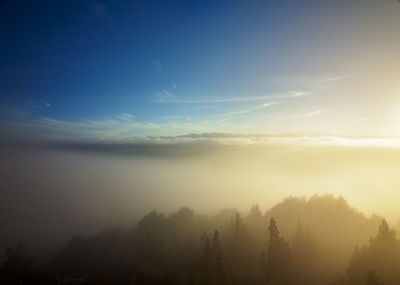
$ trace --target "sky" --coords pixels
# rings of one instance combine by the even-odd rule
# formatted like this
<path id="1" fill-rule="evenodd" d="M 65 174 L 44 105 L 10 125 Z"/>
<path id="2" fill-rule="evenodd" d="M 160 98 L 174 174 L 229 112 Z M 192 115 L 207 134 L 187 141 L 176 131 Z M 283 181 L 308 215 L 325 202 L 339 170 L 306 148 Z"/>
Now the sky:
<path id="1" fill-rule="evenodd" d="M 385 0 L 225 1 L 0 1 L 0 132 L 2 139 L 55 140 L 120 140 L 153 136 L 177 136 L 192 133 L 232 133 L 236 134 L 263 133 L 321 133 L 364 136 L 400 136 L 400 3 L 395 0 Z"/>

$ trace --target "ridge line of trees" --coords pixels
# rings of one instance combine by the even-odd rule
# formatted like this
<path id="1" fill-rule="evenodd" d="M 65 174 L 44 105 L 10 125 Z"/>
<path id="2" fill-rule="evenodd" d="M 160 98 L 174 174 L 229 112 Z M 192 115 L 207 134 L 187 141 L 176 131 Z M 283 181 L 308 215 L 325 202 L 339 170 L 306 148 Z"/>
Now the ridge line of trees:
<path id="1" fill-rule="evenodd" d="M 213 217 L 198 216 L 191 209 L 184 207 L 168 217 L 161 213 L 154 211 L 144 216 L 137 226 L 128 231 L 113 230 L 105 231 L 90 237 L 74 237 L 45 264 L 36 263 L 23 243 L 6 250 L 6 258 L 0 269 L 0 284 L 7 284 L 193 284 L 204 285 L 253 284 L 267 285 L 312 284 L 343 285 L 389 285 L 400 284 L 400 242 L 385 220 L 374 218 L 366 218 L 348 206 L 344 199 L 324 196 L 319 196 L 307 200 L 295 198 L 290 198 L 274 207 L 263 215 L 256 204 L 244 218 L 235 210 L 225 210 Z M 354 234 L 350 226 L 362 233 L 363 240 Z M 326 228 L 333 239 L 324 239 Z M 352 245 L 352 251 L 347 249 Z"/>

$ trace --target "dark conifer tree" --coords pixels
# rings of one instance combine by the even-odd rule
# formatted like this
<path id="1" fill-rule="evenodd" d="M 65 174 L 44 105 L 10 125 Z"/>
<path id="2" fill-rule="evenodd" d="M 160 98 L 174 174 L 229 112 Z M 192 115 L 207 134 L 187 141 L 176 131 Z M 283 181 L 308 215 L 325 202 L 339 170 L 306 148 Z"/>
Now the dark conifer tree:
<path id="1" fill-rule="evenodd" d="M 349 284 L 365 284 L 366 280 L 372 284 L 379 282 L 383 283 L 387 285 L 395 285 L 400 284 L 400 247 L 399 242 L 396 238 L 395 232 L 390 229 L 386 221 L 382 220 L 379 230 L 375 238 L 371 239 L 368 246 L 356 249 L 350 259 L 350 263 L 347 271 L 349 279 Z M 378 275 L 380 276 L 378 281 Z"/>
<path id="2" fill-rule="evenodd" d="M 271 284 L 288 284 L 290 281 L 291 267 L 292 255 L 291 250 L 287 242 L 280 235 L 275 219 L 271 217 L 270 221 L 269 232 L 269 240 L 267 243 L 267 260 L 266 277 L 267 281 Z"/>
<path id="3" fill-rule="evenodd" d="M 316 265 L 314 261 L 314 249 L 312 240 L 309 233 L 308 229 L 304 229 L 300 222 L 297 225 L 296 231 L 294 237 L 292 241 L 293 263 L 293 278 L 295 278 L 297 284 L 305 284 L 316 283 L 318 282 L 313 282 L 316 278 L 314 268 L 315 270 Z"/>
<path id="4" fill-rule="evenodd" d="M 370 270 L 367 274 L 367 280 L 366 285 L 383 285 L 383 284 L 380 280 L 380 278 L 375 270 Z"/>

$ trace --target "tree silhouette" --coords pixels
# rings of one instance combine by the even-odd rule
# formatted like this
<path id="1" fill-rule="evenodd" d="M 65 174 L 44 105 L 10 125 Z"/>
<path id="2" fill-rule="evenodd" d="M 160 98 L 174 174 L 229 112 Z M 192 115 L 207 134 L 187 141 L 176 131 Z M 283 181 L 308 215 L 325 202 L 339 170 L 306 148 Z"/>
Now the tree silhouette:
<path id="1" fill-rule="evenodd" d="M 377 224 L 375 218 L 368 219 L 351 209 L 343 199 L 334 199 L 330 197 L 315 197 L 308 202 L 304 199 L 289 199 L 275 207 L 264 216 L 258 206 L 253 206 L 245 219 L 233 209 L 225 210 L 214 216 L 199 215 L 184 207 L 169 216 L 154 211 L 144 216 L 137 226 L 125 230 L 115 230 L 103 231 L 90 236 L 73 238 L 53 256 L 45 267 L 40 267 L 31 259 L 26 247 L 21 244 L 7 250 L 5 260 L 0 270 L 0 284 L 56 284 L 114 284 L 118 285 L 139 284 L 145 285 L 156 284 L 224 285 L 230 283 L 237 285 L 253 284 L 258 285 L 284 285 L 288 284 L 307 285 L 331 284 L 338 285 L 400 285 L 400 256 L 399 241 L 385 220 Z M 358 238 L 352 239 L 348 231 L 349 226 L 363 224 L 359 228 L 369 228 L 373 225 L 379 229 L 367 245 L 356 249 L 350 259 L 346 275 L 337 272 L 344 272 L 336 267 L 337 256 L 347 256 L 347 260 L 339 264 L 344 268 L 350 254 L 342 244 L 358 244 Z M 321 250 L 321 246 L 333 245 L 329 250 Z M 333 232 L 321 234 L 321 228 Z M 369 235 L 364 235 L 364 240 L 368 240 Z M 299 223 L 300 218 L 307 227 Z M 193 237 L 200 237 L 199 243 Z M 323 242 L 329 237 L 330 243 Z M 286 241 L 290 236 L 290 246 Z M 279 220 L 279 229 L 275 219 Z M 206 235 L 212 230 L 212 235 Z"/>
<path id="2" fill-rule="evenodd" d="M 297 284 L 308 284 L 313 282 L 317 277 L 314 270 L 317 265 L 315 263 L 315 251 L 313 243 L 308 229 L 304 229 L 300 222 L 297 225 L 295 234 L 292 241 L 293 263 L 293 276 L 295 279 Z"/>
<path id="3" fill-rule="evenodd" d="M 285 284 L 289 283 L 290 279 L 290 273 L 292 257 L 291 249 L 285 240 L 280 235 L 275 219 L 271 217 L 270 221 L 269 232 L 269 240 L 267 243 L 267 260 L 266 277 L 267 281 L 271 284 Z"/>
<path id="4" fill-rule="evenodd" d="M 382 220 L 379 230 L 375 238 L 371 239 L 368 246 L 360 248 L 357 247 L 350 259 L 350 263 L 347 270 L 349 279 L 349 284 L 364 284 L 366 279 L 373 284 L 381 282 L 377 276 L 381 277 L 384 284 L 389 285 L 400 284 L 400 249 L 399 242 L 396 238 L 395 232 L 390 229 L 386 221 Z"/>
<path id="5" fill-rule="evenodd" d="M 6 258 L 3 264 L 1 270 L 2 280 L 11 284 L 20 284 L 32 282 L 35 279 L 37 271 L 34 262 L 29 253 L 24 243 L 18 243 L 15 247 L 7 248 L 5 252 L 6 254 Z"/>
<path id="6" fill-rule="evenodd" d="M 367 274 L 367 280 L 366 285 L 383 285 L 383 283 L 381 282 L 379 277 L 375 270 L 370 270 Z"/>
<path id="7" fill-rule="evenodd" d="M 209 238 L 205 238 L 203 256 L 200 266 L 200 284 L 223 285 L 228 284 L 228 277 L 225 268 L 222 255 L 221 245 L 219 237 L 219 232 L 215 229 L 213 238 L 211 244 Z"/>

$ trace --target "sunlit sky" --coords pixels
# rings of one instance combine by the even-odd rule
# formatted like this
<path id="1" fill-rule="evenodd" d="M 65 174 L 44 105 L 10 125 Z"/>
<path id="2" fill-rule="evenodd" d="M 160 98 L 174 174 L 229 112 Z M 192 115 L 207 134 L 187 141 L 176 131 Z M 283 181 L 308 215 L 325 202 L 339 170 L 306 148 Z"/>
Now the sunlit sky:
<path id="1" fill-rule="evenodd" d="M 0 130 L 3 138 L 54 139 L 120 139 L 151 136 L 173 136 L 191 133 L 217 132 L 226 133 L 320 133 L 353 135 L 400 136 L 400 2 L 393 0 L 217 1 L 99 1 L 2 1 L 0 6 Z"/>

